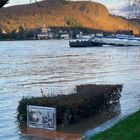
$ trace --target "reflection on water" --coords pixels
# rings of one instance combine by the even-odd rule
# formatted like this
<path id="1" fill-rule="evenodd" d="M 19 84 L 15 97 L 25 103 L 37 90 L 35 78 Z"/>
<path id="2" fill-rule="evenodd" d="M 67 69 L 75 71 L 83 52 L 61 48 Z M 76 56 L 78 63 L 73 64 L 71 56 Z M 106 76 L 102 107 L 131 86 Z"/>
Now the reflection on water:
<path id="1" fill-rule="evenodd" d="M 81 140 L 83 137 L 83 135 L 71 133 L 66 133 L 59 131 L 49 131 L 41 129 L 29 128 L 25 128 L 24 131 L 21 132 L 24 133 L 23 139 L 28 139 L 37 140 L 35 139 L 40 140 L 63 140 L 61 139 L 66 140 Z"/>
<path id="2" fill-rule="evenodd" d="M 134 112 L 140 108 L 140 79 L 139 75 L 140 71 L 140 47 L 111 47 L 77 48 L 69 48 L 68 41 L 53 41 L 26 41 L 0 42 L 0 108 L 0 139 L 4 139 L 8 140 L 13 139 L 22 139 L 20 135 L 20 131 L 16 122 L 16 110 L 18 103 L 22 96 L 37 96 L 41 95 L 40 89 L 44 90 L 46 94 L 57 94 L 62 92 L 66 94 L 72 92 L 73 88 L 77 85 L 89 83 L 94 84 L 122 84 L 124 85 L 120 102 L 121 113 L 116 117 L 119 118 Z M 102 125 L 99 129 L 105 128 Z"/>

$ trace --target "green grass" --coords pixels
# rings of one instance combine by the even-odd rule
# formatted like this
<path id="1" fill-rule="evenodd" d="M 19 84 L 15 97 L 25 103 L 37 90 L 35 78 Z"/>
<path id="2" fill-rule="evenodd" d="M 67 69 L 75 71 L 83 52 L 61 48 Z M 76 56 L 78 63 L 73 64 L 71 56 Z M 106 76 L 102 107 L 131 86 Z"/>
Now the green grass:
<path id="1" fill-rule="evenodd" d="M 111 128 L 101 133 L 97 134 L 90 139 L 91 140 L 140 140 L 140 109 L 139 111 L 132 115 L 126 118 Z"/>

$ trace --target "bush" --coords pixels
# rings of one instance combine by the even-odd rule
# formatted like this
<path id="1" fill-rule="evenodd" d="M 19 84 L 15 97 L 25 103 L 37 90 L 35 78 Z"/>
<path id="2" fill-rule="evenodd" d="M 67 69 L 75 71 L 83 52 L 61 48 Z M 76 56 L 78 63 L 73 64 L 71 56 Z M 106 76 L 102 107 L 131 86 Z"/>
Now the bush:
<path id="1" fill-rule="evenodd" d="M 65 18 L 66 24 L 71 27 L 82 27 L 82 25 L 79 21 L 72 17 L 67 17 L 69 18 Z"/>
<path id="2" fill-rule="evenodd" d="M 18 114 L 18 120 L 21 121 L 26 121 L 27 116 L 26 109 L 27 105 L 43 106 L 50 107 L 55 107 L 57 111 L 57 124 L 61 124 L 66 125 L 72 123 L 73 123 L 89 116 L 94 115 L 98 112 L 105 107 L 106 107 L 110 106 L 110 102 L 112 104 L 117 103 L 120 97 L 120 93 L 122 89 L 122 85 L 81 85 L 76 87 L 77 91 L 78 92 L 67 95 L 48 96 L 38 97 L 23 97 L 19 103 L 18 110 L 17 108 Z"/>

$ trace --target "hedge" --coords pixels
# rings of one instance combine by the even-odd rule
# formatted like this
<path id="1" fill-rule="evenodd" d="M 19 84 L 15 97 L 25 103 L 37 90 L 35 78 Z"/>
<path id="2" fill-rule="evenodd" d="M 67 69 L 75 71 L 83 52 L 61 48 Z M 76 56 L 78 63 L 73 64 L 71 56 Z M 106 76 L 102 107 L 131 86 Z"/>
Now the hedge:
<path id="1" fill-rule="evenodd" d="M 122 85 L 79 85 L 81 86 L 76 86 L 76 93 L 74 93 L 67 95 L 48 96 L 36 97 L 24 97 L 19 101 L 19 105 L 17 109 L 18 115 L 17 113 L 17 117 L 20 122 L 23 121 L 27 121 L 27 113 L 26 109 L 27 105 L 43 106 L 50 107 L 55 107 L 57 111 L 57 124 L 60 124 L 65 125 L 79 121 L 83 119 L 84 118 L 94 115 L 105 107 L 107 107 L 111 105 L 109 104 L 114 104 L 118 102 L 120 97 L 121 97 L 120 94 L 122 89 Z"/>

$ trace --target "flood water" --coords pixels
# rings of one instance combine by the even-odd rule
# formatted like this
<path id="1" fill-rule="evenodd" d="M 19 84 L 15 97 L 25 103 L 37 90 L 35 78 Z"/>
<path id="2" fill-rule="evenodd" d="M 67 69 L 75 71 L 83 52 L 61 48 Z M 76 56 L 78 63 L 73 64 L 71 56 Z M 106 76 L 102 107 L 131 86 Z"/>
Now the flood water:
<path id="1" fill-rule="evenodd" d="M 67 40 L 50 40 L 46 41 L 20 41 L 4 42 L 0 42 L 0 140 L 19 140 L 23 139 L 22 135 L 19 129 L 18 124 L 16 121 L 16 110 L 18 105 L 18 101 L 24 96 L 41 96 L 41 90 L 43 90 L 45 94 L 52 94 L 71 93 L 76 85 L 85 84 L 123 84 L 123 90 L 121 94 L 120 105 L 121 112 L 114 118 L 106 123 L 96 128 L 94 132 L 102 130 L 108 126 L 111 126 L 116 119 L 121 118 L 134 112 L 140 109 L 140 47 L 115 47 L 109 46 L 103 47 L 81 48 L 70 48 Z M 92 129 L 84 133 L 87 135 L 93 133 Z"/>

